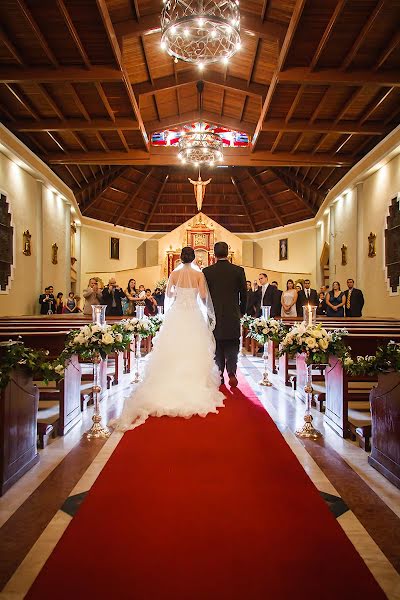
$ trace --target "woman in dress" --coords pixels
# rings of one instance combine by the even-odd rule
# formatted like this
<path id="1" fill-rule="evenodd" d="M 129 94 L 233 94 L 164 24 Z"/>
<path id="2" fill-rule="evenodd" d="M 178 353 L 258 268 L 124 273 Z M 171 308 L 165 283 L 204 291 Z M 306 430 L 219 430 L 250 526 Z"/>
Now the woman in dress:
<path id="1" fill-rule="evenodd" d="M 281 299 L 282 308 L 281 311 L 281 317 L 293 317 L 297 316 L 296 303 L 298 296 L 297 290 L 295 289 L 293 280 L 288 278 L 287 283 L 287 290 L 282 292 Z"/>
<path id="2" fill-rule="evenodd" d="M 63 312 L 64 305 L 63 300 L 63 294 L 64 293 L 60 292 L 57 294 L 56 301 L 56 311 L 55 309 L 56 314 L 62 314 Z"/>
<path id="3" fill-rule="evenodd" d="M 193 264 L 195 257 L 193 249 L 185 246 L 181 253 L 182 264 L 172 272 L 167 285 L 165 304 L 165 316 L 163 324 L 153 341 L 154 347 L 149 357 L 142 382 L 125 401 L 122 413 L 119 418 L 109 424 L 122 432 L 133 429 L 144 423 L 149 416 L 164 416 L 189 418 L 195 415 L 205 417 L 210 413 L 218 413 L 218 408 L 223 407 L 224 394 L 219 391 L 220 375 L 214 360 L 215 348 L 215 340 L 212 332 L 215 326 L 215 315 L 206 280 L 200 269 Z M 171 339 L 175 350 L 171 348 Z"/>
<path id="4" fill-rule="evenodd" d="M 135 315 L 135 304 L 138 294 L 138 292 L 136 288 L 136 280 L 132 278 L 128 281 L 127 289 L 126 287 L 125 293 L 126 297 L 129 301 L 128 308 L 125 314 L 131 316 Z"/>
<path id="5" fill-rule="evenodd" d="M 298 294 L 296 304 L 296 310 L 297 316 L 303 316 L 301 298 L 300 291 L 303 291 L 303 287 L 302 283 L 298 281 L 295 285 L 295 288 Z"/>
<path id="6" fill-rule="evenodd" d="M 346 300 L 344 293 L 341 291 L 339 282 L 335 281 L 332 285 L 332 290 L 326 294 L 326 306 L 327 304 L 326 315 L 329 317 L 344 317 L 344 308 Z"/>
<path id="7" fill-rule="evenodd" d="M 70 291 L 68 295 L 68 298 L 65 305 L 63 312 L 68 314 L 77 312 L 77 306 L 74 292 Z"/>

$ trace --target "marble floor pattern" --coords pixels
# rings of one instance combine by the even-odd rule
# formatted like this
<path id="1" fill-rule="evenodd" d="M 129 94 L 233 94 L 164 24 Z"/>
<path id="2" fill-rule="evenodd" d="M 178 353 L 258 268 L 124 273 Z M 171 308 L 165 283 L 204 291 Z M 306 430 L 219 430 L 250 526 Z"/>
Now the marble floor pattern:
<path id="1" fill-rule="evenodd" d="M 279 382 L 276 374 L 270 377 L 274 387 L 264 388 L 259 386 L 263 364 L 260 358 L 247 355 L 240 358 L 240 368 L 265 408 L 280 430 L 285 440 L 321 494 L 343 529 L 390 600 L 400 599 L 400 492 L 367 463 L 367 453 L 348 440 L 343 440 L 325 425 L 321 413 L 313 410 L 314 424 L 324 435 L 322 443 L 300 440 L 292 433 L 302 421 L 305 405 L 295 398 L 293 391 Z M 0 599 L 21 600 L 45 562 L 84 498 L 121 439 L 122 434 L 115 432 L 107 441 L 88 443 L 82 435 L 90 423 L 91 414 L 88 410 L 80 426 L 75 427 L 65 438 L 58 438 L 40 453 L 40 462 L 0 499 L 0 552 L 3 553 L 3 529 L 6 551 L 16 554 L 15 569 L 9 564 L 3 576 L 4 587 L 0 595 Z M 58 504 L 47 511 L 47 522 L 42 524 L 40 533 L 27 539 L 17 548 L 18 542 L 12 541 L 13 519 L 30 515 L 27 511 L 38 493 L 47 498 L 46 482 L 52 477 L 56 480 L 56 475 L 68 459 L 71 475 L 57 499 Z M 120 385 L 110 393 L 107 401 L 102 403 L 102 410 L 107 419 L 112 418 L 120 408 L 132 376 L 126 375 Z M 366 503 L 366 511 L 360 510 Z"/>

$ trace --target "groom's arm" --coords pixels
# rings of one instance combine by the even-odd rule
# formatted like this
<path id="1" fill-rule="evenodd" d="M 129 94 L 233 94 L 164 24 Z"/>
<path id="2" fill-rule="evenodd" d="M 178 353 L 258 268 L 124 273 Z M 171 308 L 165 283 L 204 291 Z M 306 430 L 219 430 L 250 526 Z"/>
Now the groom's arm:
<path id="1" fill-rule="evenodd" d="M 240 299 L 240 311 L 242 316 L 246 313 L 247 297 L 247 291 L 246 278 L 244 270 L 241 266 L 240 269 L 239 291 Z"/>

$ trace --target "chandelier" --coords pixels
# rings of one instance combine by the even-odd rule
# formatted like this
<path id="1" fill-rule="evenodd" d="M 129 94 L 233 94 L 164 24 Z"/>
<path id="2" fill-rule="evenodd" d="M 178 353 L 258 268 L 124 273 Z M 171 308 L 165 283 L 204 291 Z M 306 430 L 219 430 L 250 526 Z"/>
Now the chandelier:
<path id="1" fill-rule="evenodd" d="M 161 45 L 170 55 L 187 62 L 196 63 L 200 68 L 206 64 L 221 61 L 226 63 L 233 54 L 240 49 L 240 25 L 239 0 L 174 0 L 163 0 L 164 4 L 161 15 Z"/>
<path id="2" fill-rule="evenodd" d="M 178 145 L 178 156 L 183 163 L 190 162 L 196 167 L 208 163 L 211 167 L 217 162 L 223 160 L 222 147 L 223 149 L 223 142 L 220 136 L 209 129 L 201 119 L 202 105 L 202 94 L 204 87 L 204 81 L 197 81 L 197 89 L 199 96 L 199 102 L 200 122 L 191 130 L 182 132 Z"/>

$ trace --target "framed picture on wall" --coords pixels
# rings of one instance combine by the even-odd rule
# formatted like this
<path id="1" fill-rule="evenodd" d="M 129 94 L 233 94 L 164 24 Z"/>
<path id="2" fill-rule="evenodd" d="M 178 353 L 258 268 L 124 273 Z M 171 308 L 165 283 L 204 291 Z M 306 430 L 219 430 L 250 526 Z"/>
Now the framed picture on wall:
<path id="1" fill-rule="evenodd" d="M 279 260 L 287 260 L 288 258 L 288 238 L 284 238 L 279 240 Z"/>
<path id="2" fill-rule="evenodd" d="M 113 259 L 119 260 L 119 238 L 111 237 L 110 240 L 110 258 Z"/>

